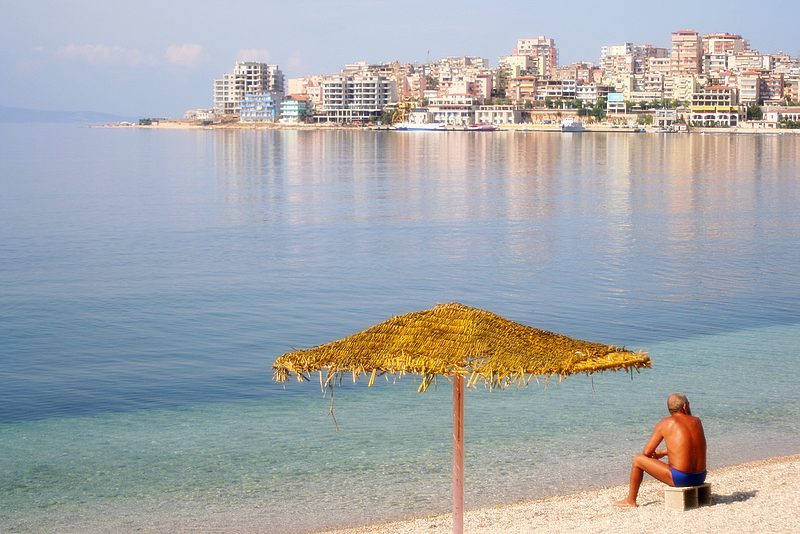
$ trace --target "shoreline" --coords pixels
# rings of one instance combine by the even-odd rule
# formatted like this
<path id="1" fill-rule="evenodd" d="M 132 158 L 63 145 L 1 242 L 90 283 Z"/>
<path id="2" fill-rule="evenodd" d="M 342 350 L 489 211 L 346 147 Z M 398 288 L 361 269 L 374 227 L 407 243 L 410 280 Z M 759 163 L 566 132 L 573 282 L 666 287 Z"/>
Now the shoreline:
<path id="1" fill-rule="evenodd" d="M 663 497 L 657 494 L 665 486 L 647 476 L 641 488 L 638 501 L 639 507 L 634 509 L 619 509 L 612 504 L 625 495 L 628 485 L 608 486 L 583 492 L 499 505 L 487 508 L 467 510 L 464 518 L 465 532 L 476 533 L 581 532 L 585 533 L 616 532 L 795 532 L 800 521 L 800 459 L 798 455 L 776 457 L 710 470 L 707 480 L 712 486 L 712 505 L 683 512 L 669 511 L 664 508 Z M 446 534 L 452 531 L 452 520 L 449 513 L 376 524 L 321 531 L 316 534 L 408 534 L 422 532 Z"/>
<path id="2" fill-rule="evenodd" d="M 91 128 L 125 129 L 198 130 L 269 130 L 292 131 L 342 130 L 351 131 L 393 131 L 387 126 L 359 126 L 330 123 L 309 124 L 299 123 L 271 123 L 267 122 L 251 123 L 234 122 L 203 125 L 195 121 L 177 120 L 166 120 L 149 125 L 127 124 L 91 124 L 85 126 Z M 774 136 L 781 135 L 800 135 L 800 129 L 744 128 L 740 127 L 722 128 L 693 127 L 687 132 L 663 132 L 652 129 L 642 132 L 635 127 L 587 124 L 584 133 L 639 133 L 681 135 L 691 134 L 766 135 Z M 493 132 L 471 132 L 484 134 L 510 132 L 529 133 L 562 133 L 556 125 L 546 124 L 515 124 L 511 125 L 501 125 Z M 447 132 L 455 132 L 468 131 L 461 128 L 451 127 L 443 130 Z"/>

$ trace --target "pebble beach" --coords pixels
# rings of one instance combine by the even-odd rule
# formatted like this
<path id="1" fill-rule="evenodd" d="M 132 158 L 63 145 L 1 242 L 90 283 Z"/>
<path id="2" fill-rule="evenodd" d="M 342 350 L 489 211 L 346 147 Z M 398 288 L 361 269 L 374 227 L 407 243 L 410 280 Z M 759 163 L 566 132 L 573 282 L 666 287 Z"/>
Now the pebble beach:
<path id="1" fill-rule="evenodd" d="M 647 478 L 639 494 L 638 509 L 618 509 L 612 504 L 626 494 L 627 486 L 607 487 L 591 491 L 468 511 L 464 514 L 465 533 L 555 533 L 559 532 L 582 533 L 640 532 L 685 533 L 763 532 L 782 533 L 798 532 L 800 524 L 800 454 L 721 468 L 709 472 L 708 480 L 712 485 L 712 505 L 682 512 L 666 510 L 660 492 L 664 485 Z M 448 533 L 453 529 L 450 515 L 440 515 L 397 522 L 332 531 L 325 534 Z"/>

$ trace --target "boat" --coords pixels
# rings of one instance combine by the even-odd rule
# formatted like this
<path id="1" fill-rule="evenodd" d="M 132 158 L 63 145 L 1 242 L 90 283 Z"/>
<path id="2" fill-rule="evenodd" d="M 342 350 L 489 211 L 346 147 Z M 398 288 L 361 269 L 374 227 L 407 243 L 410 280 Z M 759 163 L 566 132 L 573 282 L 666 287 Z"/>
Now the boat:
<path id="1" fill-rule="evenodd" d="M 471 124 L 466 127 L 466 131 L 494 131 L 498 130 L 498 126 L 494 124 L 490 123 L 477 123 L 475 124 Z"/>
<path id="2" fill-rule="evenodd" d="M 566 118 L 561 121 L 560 126 L 560 132 L 581 132 L 585 131 L 585 127 L 583 122 L 579 120 L 572 118 Z"/>
<path id="3" fill-rule="evenodd" d="M 446 129 L 446 123 L 438 122 L 423 123 L 421 122 L 403 122 L 394 124 L 394 130 L 405 131 L 442 131 Z"/>

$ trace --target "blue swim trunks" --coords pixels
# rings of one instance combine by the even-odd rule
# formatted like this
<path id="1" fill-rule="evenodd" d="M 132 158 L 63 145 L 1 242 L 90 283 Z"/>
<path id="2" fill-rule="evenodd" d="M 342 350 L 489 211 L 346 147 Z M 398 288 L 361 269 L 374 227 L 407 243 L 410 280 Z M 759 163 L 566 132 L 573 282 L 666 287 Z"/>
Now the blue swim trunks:
<path id="1" fill-rule="evenodd" d="M 670 466 L 670 470 L 675 487 L 682 487 L 695 486 L 703 484 L 705 480 L 707 472 L 706 471 L 695 473 L 685 473 Z"/>

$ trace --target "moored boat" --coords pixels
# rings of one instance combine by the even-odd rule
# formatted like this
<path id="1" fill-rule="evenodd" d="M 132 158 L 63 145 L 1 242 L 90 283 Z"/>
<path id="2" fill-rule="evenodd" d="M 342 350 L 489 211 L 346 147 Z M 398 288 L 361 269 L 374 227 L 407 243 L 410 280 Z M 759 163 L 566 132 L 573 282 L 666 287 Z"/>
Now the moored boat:
<path id="1" fill-rule="evenodd" d="M 466 131 L 495 131 L 499 128 L 497 125 L 490 123 L 478 123 L 474 124 L 471 124 L 466 127 Z"/>
<path id="2" fill-rule="evenodd" d="M 393 127 L 393 129 L 401 131 L 442 131 L 446 129 L 446 124 L 439 122 L 423 123 L 404 122 L 400 123 L 396 123 Z"/>
<path id="3" fill-rule="evenodd" d="M 560 132 L 581 132 L 585 131 L 585 127 L 583 122 L 579 120 L 572 118 L 566 118 L 561 121 L 560 126 Z"/>

